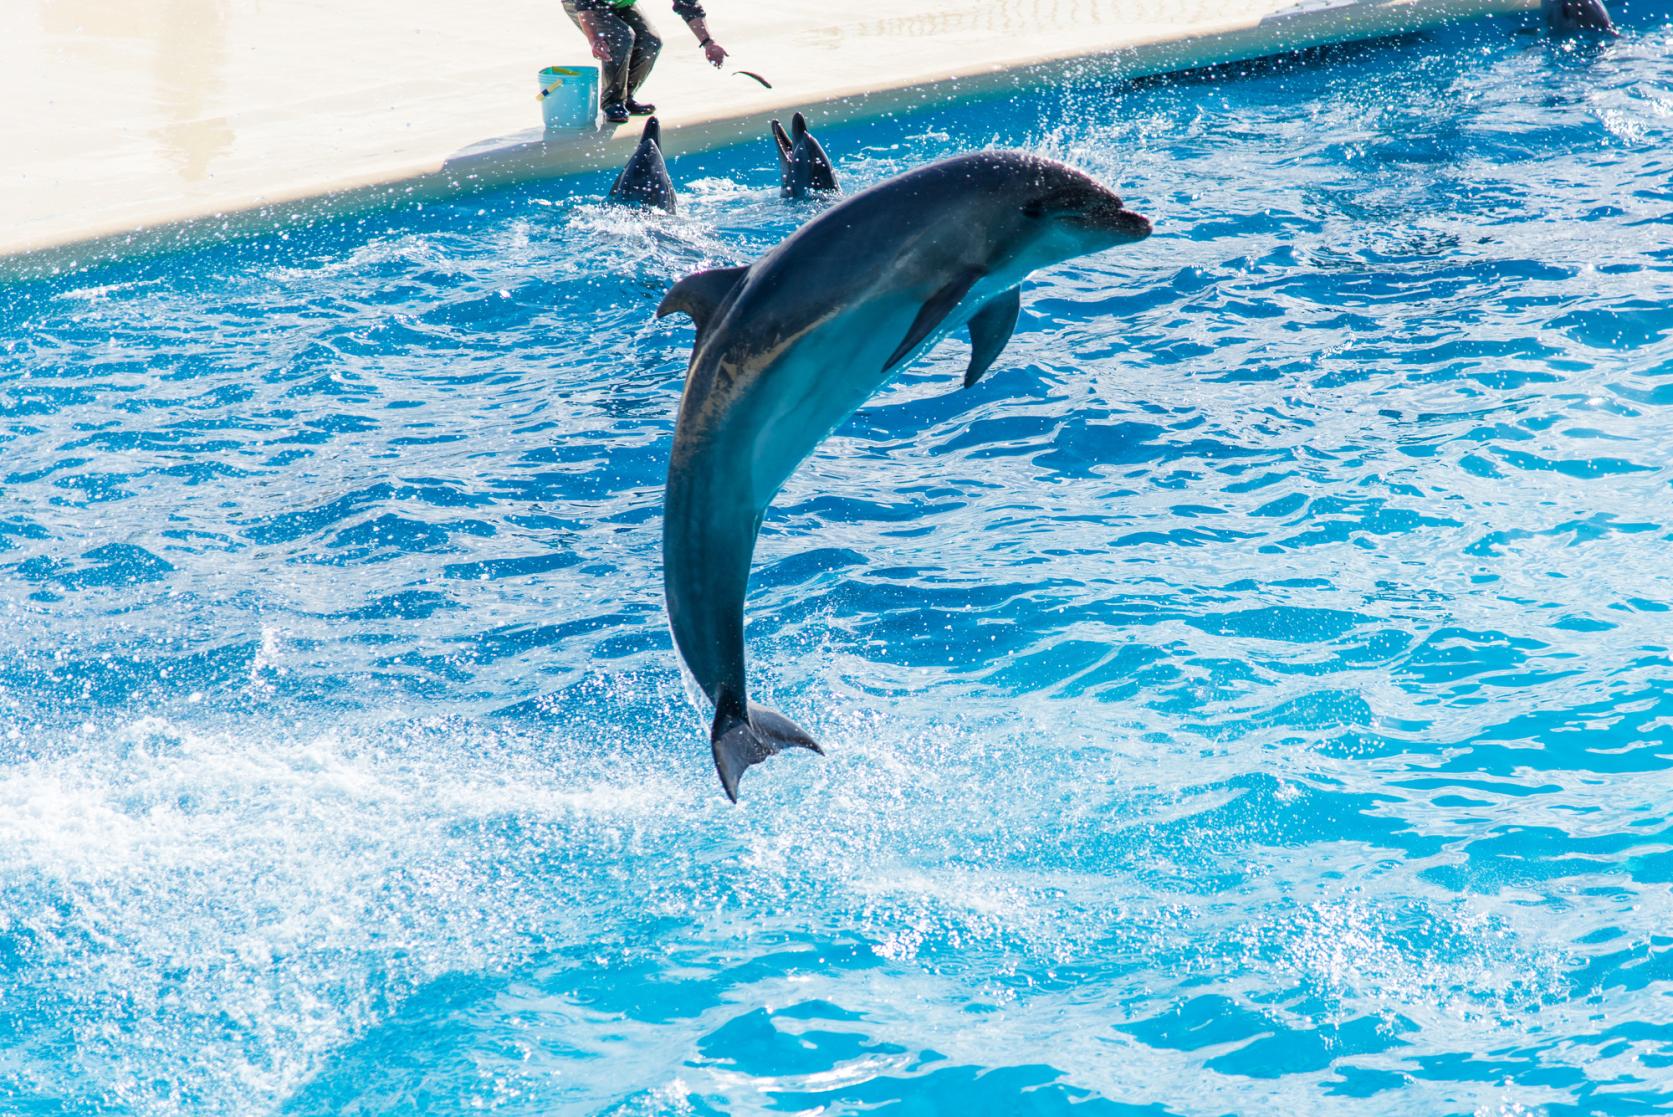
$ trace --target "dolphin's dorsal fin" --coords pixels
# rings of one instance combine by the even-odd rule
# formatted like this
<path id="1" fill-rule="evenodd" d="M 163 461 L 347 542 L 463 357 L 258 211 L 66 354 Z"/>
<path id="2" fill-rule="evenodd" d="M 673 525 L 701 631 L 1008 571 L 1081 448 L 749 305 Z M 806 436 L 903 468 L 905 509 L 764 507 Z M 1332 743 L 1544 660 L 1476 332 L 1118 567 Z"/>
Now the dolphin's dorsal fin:
<path id="1" fill-rule="evenodd" d="M 697 331 L 697 344 L 701 345 L 706 331 L 716 315 L 716 311 L 749 270 L 748 266 L 713 269 L 694 273 L 678 281 L 668 292 L 660 303 L 656 313 L 659 319 L 673 313 L 684 313 L 693 320 Z"/>
<path id="2" fill-rule="evenodd" d="M 906 336 L 886 362 L 883 371 L 890 371 L 939 326 L 969 292 L 983 273 L 977 269 L 968 269 L 958 274 L 923 305 Z"/>
<path id="3" fill-rule="evenodd" d="M 964 388 L 970 388 L 981 380 L 1008 343 L 1014 331 L 1020 311 L 1020 287 L 1014 287 L 986 302 L 971 319 L 968 325 L 972 349 L 971 358 L 964 380 Z"/>

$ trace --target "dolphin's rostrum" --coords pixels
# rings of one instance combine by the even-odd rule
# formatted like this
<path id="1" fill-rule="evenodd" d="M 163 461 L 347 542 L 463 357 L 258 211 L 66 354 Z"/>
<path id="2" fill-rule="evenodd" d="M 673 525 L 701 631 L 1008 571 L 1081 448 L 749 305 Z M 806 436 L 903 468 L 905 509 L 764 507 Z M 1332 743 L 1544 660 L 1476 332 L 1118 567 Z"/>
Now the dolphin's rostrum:
<path id="1" fill-rule="evenodd" d="M 956 157 L 898 176 L 826 210 L 752 265 L 699 272 L 674 285 L 657 314 L 686 313 L 698 329 L 677 421 L 665 495 L 664 568 L 667 606 L 678 652 L 715 709 L 711 738 L 714 760 L 727 796 L 736 801 L 738 780 L 748 767 L 791 745 L 820 751 L 813 738 L 781 714 L 747 701 L 743 611 L 752 553 L 765 510 L 786 479 L 826 436 L 910 361 L 953 330 L 968 326 L 972 349 L 964 385 L 978 383 L 1008 342 L 1019 315 L 1019 283 L 1035 269 L 1146 237 L 1151 226 L 1098 181 L 1060 164 L 1025 153 L 994 151 Z"/>
<path id="2" fill-rule="evenodd" d="M 778 152 L 781 175 L 781 195 L 788 199 L 802 199 L 813 193 L 835 194 L 840 192 L 833 167 L 823 147 L 809 130 L 804 115 L 798 111 L 793 115 L 790 133 L 786 133 L 778 120 L 770 121 L 770 127 Z"/>
<path id="3" fill-rule="evenodd" d="M 671 213 L 676 211 L 677 203 L 675 189 L 666 167 L 660 144 L 661 134 L 658 119 L 653 115 L 646 122 L 637 148 L 615 181 L 608 195 L 608 200 L 622 204 L 658 208 Z"/>

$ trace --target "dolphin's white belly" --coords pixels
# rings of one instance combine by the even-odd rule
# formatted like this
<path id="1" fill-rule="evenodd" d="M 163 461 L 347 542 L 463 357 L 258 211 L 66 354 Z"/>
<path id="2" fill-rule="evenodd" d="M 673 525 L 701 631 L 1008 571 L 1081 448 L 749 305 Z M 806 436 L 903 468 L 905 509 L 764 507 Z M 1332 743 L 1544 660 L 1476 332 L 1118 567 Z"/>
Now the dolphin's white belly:
<path id="1" fill-rule="evenodd" d="M 884 367 L 911 329 L 927 296 L 872 297 L 812 329 L 757 375 L 750 389 L 748 405 L 734 409 L 735 420 L 755 426 L 761 436 L 735 445 L 752 445 L 751 488 L 757 510 L 763 509 L 800 463 L 839 425 L 917 356 L 953 331 L 963 328 L 982 304 L 1017 281 L 996 275 L 978 283 L 935 330 L 890 370 Z"/>

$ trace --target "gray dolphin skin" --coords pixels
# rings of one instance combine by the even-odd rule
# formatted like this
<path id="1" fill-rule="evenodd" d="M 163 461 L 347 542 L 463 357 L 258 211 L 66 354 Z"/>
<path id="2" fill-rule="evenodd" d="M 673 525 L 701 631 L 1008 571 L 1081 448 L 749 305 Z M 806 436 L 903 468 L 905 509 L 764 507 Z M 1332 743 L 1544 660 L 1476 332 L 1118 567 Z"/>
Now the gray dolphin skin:
<path id="1" fill-rule="evenodd" d="M 609 200 L 616 203 L 662 209 L 671 213 L 676 211 L 677 203 L 675 189 L 668 173 L 660 145 L 660 124 L 653 115 L 646 122 L 637 148 L 615 181 L 608 195 Z"/>
<path id="2" fill-rule="evenodd" d="M 735 802 L 739 778 L 747 768 L 790 745 L 822 752 L 812 737 L 781 714 L 747 701 L 743 610 L 753 550 L 766 508 L 787 478 L 827 435 L 911 361 L 954 330 L 968 327 L 972 349 L 964 386 L 978 383 L 1008 342 L 1018 318 L 1021 282 L 1036 269 L 1145 238 L 1151 225 L 1090 176 L 1027 153 L 993 151 L 960 156 L 905 173 L 841 202 L 813 219 L 752 265 L 696 273 L 678 282 L 661 302 L 658 317 L 680 312 L 694 319 L 696 336 L 675 432 L 666 488 L 663 547 L 666 603 L 678 653 L 716 710 L 710 736 L 714 760 L 726 795 Z"/>
<path id="3" fill-rule="evenodd" d="M 1543 0 L 1542 9 L 1549 29 L 1553 34 L 1568 35 L 1588 33 L 1617 38 L 1619 34 L 1602 0 Z"/>
<path id="4" fill-rule="evenodd" d="M 833 167 L 823 147 L 808 129 L 804 115 L 798 112 L 793 115 L 791 131 L 787 134 L 778 120 L 771 121 L 771 131 L 778 151 L 781 175 L 781 195 L 787 199 L 803 199 L 811 193 L 840 193 Z"/>

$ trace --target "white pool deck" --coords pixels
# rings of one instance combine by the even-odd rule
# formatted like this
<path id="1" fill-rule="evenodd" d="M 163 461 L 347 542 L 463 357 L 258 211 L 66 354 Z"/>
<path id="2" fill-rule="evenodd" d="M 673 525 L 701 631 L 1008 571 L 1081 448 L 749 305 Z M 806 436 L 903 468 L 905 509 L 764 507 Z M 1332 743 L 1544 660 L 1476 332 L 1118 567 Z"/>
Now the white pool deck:
<path id="1" fill-rule="evenodd" d="M 610 135 L 543 137 L 534 87 L 540 66 L 588 61 L 588 50 L 556 0 L 498 0 L 493 4 L 403 0 L 0 0 L 0 149 L 9 166 L 0 178 L 0 277 L 39 274 L 356 208 L 617 163 L 637 137 L 637 124 Z M 1051 78 L 1077 59 L 1092 58 L 1111 73 L 1140 76 L 1531 7 L 1527 0 L 707 0 L 711 32 L 734 55 L 723 72 L 709 67 L 665 0 L 641 0 L 669 45 L 643 95 L 658 102 L 670 154 L 716 147 L 763 131 L 767 118 L 804 107 L 822 124 Z M 774 84 L 770 91 L 731 70 L 757 70 Z"/>

